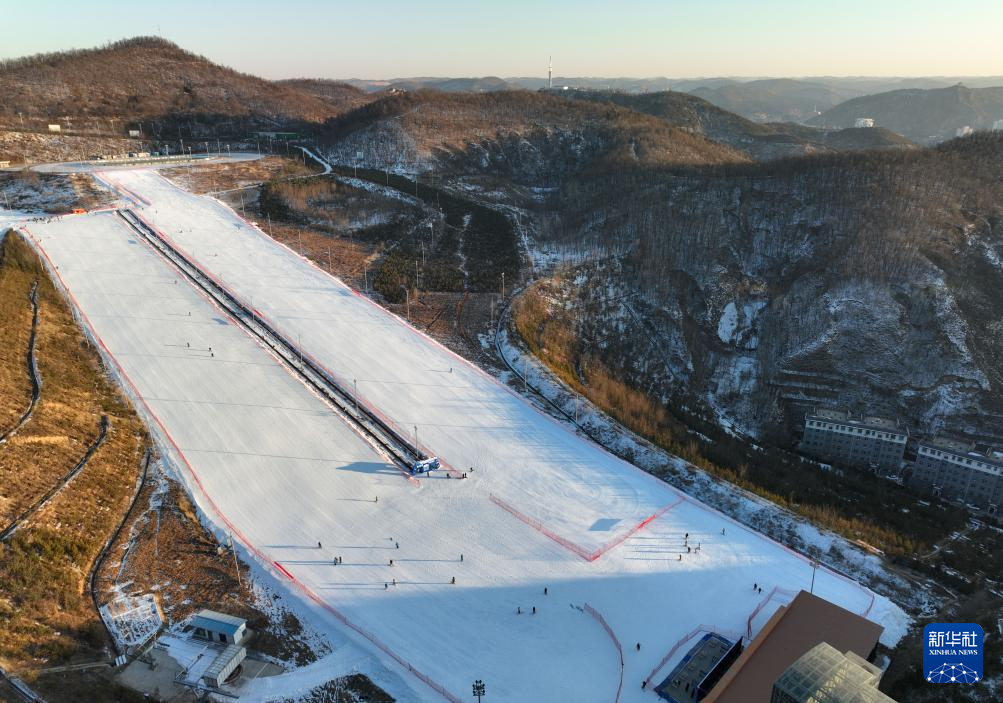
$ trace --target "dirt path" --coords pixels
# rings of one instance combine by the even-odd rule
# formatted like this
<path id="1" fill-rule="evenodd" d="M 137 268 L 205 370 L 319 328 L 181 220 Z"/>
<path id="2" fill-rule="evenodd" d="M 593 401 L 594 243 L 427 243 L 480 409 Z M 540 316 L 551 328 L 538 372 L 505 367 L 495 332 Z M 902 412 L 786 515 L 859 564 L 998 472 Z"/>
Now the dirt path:
<path id="1" fill-rule="evenodd" d="M 41 390 L 41 379 L 37 366 L 35 355 L 39 309 L 37 297 L 38 279 L 33 282 L 29 297 L 33 307 L 31 331 L 26 359 L 28 372 L 31 384 L 31 398 L 28 408 L 15 425 L 9 430 L 0 435 L 0 445 L 5 442 L 27 423 L 35 409 L 40 398 Z"/>
<path id="2" fill-rule="evenodd" d="M 88 461 L 104 442 L 107 435 L 109 421 L 107 416 L 102 416 L 98 435 L 96 439 L 90 446 L 77 464 L 47 492 L 20 515 L 13 520 L 0 534 L 0 541 L 5 541 L 34 514 L 42 508 L 63 488 L 84 469 Z"/>

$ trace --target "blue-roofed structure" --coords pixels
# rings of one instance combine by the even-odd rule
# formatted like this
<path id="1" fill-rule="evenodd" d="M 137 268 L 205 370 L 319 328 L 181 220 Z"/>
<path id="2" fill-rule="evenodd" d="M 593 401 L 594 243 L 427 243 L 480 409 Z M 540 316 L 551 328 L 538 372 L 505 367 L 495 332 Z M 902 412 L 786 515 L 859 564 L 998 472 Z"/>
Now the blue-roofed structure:
<path id="1" fill-rule="evenodd" d="M 239 644 L 247 634 L 246 621 L 242 618 L 210 610 L 204 609 L 194 616 L 191 623 L 195 636 L 210 641 L 231 644 Z"/>
<path id="2" fill-rule="evenodd" d="M 670 703 L 696 703 L 702 700 L 711 690 L 728 668 L 742 652 L 742 639 L 733 642 L 716 633 L 708 632 L 693 646 L 665 679 L 655 688 L 655 692 L 662 698 Z"/>

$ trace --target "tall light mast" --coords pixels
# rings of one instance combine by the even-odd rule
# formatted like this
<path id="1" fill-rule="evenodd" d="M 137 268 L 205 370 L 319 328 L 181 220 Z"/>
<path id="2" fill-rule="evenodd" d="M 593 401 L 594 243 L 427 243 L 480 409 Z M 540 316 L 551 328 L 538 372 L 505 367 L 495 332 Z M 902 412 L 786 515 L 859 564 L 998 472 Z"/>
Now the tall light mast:
<path id="1" fill-rule="evenodd" d="M 548 73 L 548 89 L 552 89 L 553 85 L 552 78 L 552 55 L 549 60 Z"/>

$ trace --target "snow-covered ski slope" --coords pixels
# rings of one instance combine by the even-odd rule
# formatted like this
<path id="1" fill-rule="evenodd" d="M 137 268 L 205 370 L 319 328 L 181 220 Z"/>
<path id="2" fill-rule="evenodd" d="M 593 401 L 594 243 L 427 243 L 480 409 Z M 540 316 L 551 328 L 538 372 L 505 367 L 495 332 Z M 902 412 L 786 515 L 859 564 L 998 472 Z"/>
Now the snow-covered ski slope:
<path id="1" fill-rule="evenodd" d="M 410 483 L 259 347 L 181 279 L 110 212 L 30 227 L 98 336 L 161 424 L 153 429 L 176 444 L 176 460 L 207 517 L 245 541 L 263 567 L 288 573 L 291 593 L 332 609 L 381 644 L 372 653 L 410 678 L 389 653 L 464 700 L 474 679 L 486 680 L 493 701 L 614 701 L 621 676 L 619 653 L 598 621 L 578 607 L 591 604 L 623 645 L 623 701 L 657 700 L 639 685 L 679 641 L 701 625 L 738 637 L 758 629 L 779 604 L 812 581 L 809 562 L 601 450 L 538 411 L 494 380 L 251 227 L 222 204 L 185 193 L 150 171 L 114 171 L 101 175 L 135 199 L 137 212 L 352 389 L 355 380 L 364 402 L 410 436 L 417 424 L 420 444 L 460 472 L 475 468 L 466 481 L 438 476 Z M 903 635 L 906 618 L 896 606 L 849 580 L 819 569 L 815 593 L 887 626 L 887 643 Z M 346 629 L 333 614 L 315 609 L 331 632 Z M 444 696 L 415 681 L 414 695 L 436 701 Z M 659 681 L 673 665 L 670 660 L 654 678 Z"/>

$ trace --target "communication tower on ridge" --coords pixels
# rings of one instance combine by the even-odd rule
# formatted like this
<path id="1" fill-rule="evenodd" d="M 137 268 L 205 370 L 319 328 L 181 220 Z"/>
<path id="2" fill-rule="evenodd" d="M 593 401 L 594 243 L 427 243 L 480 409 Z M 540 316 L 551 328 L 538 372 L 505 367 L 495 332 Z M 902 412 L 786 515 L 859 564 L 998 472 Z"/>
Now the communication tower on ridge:
<path id="1" fill-rule="evenodd" d="M 552 89 L 553 85 L 552 80 L 552 55 L 549 60 L 548 71 L 548 89 Z"/>

